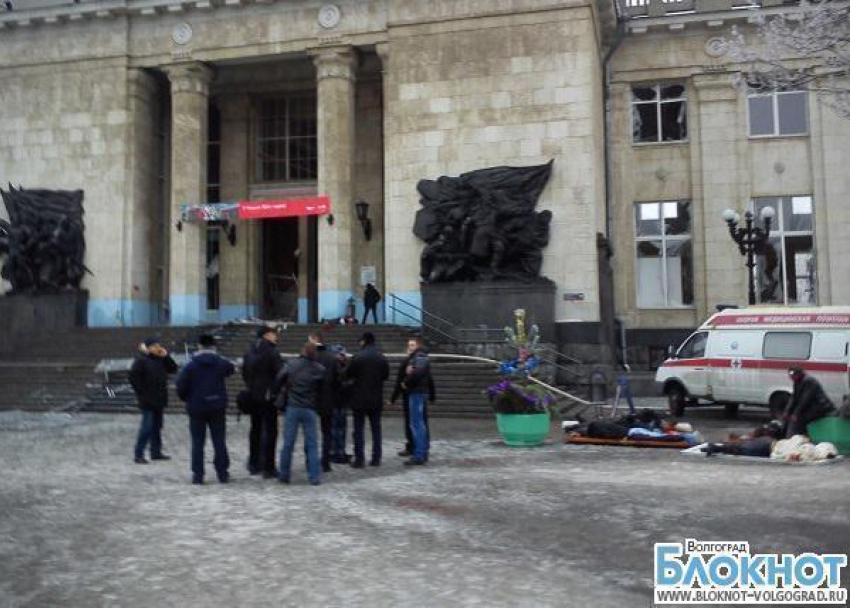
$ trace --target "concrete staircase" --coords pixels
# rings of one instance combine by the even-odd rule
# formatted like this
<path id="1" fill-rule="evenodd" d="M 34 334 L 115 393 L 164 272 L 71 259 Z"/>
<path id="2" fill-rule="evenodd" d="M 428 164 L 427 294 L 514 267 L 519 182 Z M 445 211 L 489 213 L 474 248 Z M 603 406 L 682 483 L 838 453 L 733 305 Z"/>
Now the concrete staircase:
<path id="1" fill-rule="evenodd" d="M 13 357 L 0 358 L 0 409 L 46 410 L 59 409 L 84 409 L 90 411 L 136 411 L 135 397 L 128 383 L 126 371 L 111 372 L 108 376 L 94 373 L 95 366 L 104 359 L 124 359 L 134 357 L 138 343 L 152 335 L 158 336 L 172 352 L 181 353 L 193 349 L 198 335 L 206 330 L 218 336 L 220 353 L 234 360 L 240 358 L 255 339 L 256 326 L 234 325 L 197 327 L 81 329 L 59 334 L 33 336 Z M 433 362 L 438 399 L 431 407 L 431 415 L 472 417 L 492 415 L 483 389 L 499 380 L 493 365 L 474 362 L 438 361 Z M 387 354 L 392 368 L 390 381 L 386 386 L 386 398 L 390 395 L 398 364 L 403 358 L 410 329 L 393 325 L 343 326 L 304 325 L 288 325 L 280 334 L 279 351 L 291 355 L 297 353 L 312 331 L 321 329 L 327 344 L 341 344 L 351 353 L 357 353 L 361 333 L 367 329 L 375 334 L 379 347 Z M 244 386 L 238 373 L 227 381 L 231 402 Z M 178 412 L 182 406 L 171 386 L 170 408 Z"/>

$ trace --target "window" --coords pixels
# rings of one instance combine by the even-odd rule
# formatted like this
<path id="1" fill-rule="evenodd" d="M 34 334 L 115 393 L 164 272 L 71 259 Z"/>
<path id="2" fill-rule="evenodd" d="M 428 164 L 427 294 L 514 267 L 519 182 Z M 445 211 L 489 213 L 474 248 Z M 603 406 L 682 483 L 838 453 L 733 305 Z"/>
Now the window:
<path id="1" fill-rule="evenodd" d="M 700 358 L 704 356 L 708 338 L 708 332 L 701 332 L 696 334 L 695 334 L 681 346 L 677 354 L 678 358 L 683 359 Z"/>
<path id="2" fill-rule="evenodd" d="M 317 122 L 315 97 L 300 97 L 265 99 L 259 102 L 258 122 L 256 176 L 259 181 L 313 181 L 317 179 Z"/>
<path id="3" fill-rule="evenodd" d="M 687 112 L 685 87 L 680 83 L 633 86 L 632 91 L 632 118 L 633 142 L 640 143 L 682 141 L 687 139 Z"/>
<path id="4" fill-rule="evenodd" d="M 691 201 L 669 201 L 636 204 L 637 304 L 639 308 L 659 308 L 689 306 L 693 304 L 693 260 L 691 238 Z"/>
<path id="5" fill-rule="evenodd" d="M 776 303 L 788 305 L 816 304 L 816 263 L 813 233 L 814 226 L 812 197 L 808 196 L 786 196 L 753 199 L 752 204 L 753 210 L 758 218 L 762 209 L 770 205 L 777 212 L 772 224 L 769 242 L 758 251 L 756 283 L 758 300 L 763 303 Z"/>
<path id="6" fill-rule="evenodd" d="M 206 291 L 206 304 L 207 310 L 216 311 L 219 309 L 220 284 L 219 280 L 220 276 L 220 250 L 221 232 L 218 226 L 206 226 L 206 260 L 205 273 L 207 290 Z"/>
<path id="7" fill-rule="evenodd" d="M 809 358 L 811 348 L 812 336 L 810 332 L 767 332 L 764 339 L 763 356 L 766 359 L 805 360 Z"/>
<path id="8" fill-rule="evenodd" d="M 752 137 L 803 135 L 808 133 L 807 96 L 807 91 L 780 91 L 764 94 L 752 94 L 748 96 L 749 134 Z"/>
<path id="9" fill-rule="evenodd" d="M 221 124 L 219 107 L 214 103 L 210 103 L 208 113 L 207 182 L 207 203 L 214 203 L 220 202 L 220 172 Z"/>

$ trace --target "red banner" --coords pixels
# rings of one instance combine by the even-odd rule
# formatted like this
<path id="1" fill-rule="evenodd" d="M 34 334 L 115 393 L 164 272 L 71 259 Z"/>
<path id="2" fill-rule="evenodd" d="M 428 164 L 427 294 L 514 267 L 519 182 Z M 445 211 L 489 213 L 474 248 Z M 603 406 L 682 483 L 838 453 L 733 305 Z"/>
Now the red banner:
<path id="1" fill-rule="evenodd" d="M 240 202 L 238 211 L 240 219 L 283 218 L 316 215 L 322 215 L 330 213 L 330 199 L 326 196 L 279 200 L 257 201 L 250 201 L 246 200 Z"/>

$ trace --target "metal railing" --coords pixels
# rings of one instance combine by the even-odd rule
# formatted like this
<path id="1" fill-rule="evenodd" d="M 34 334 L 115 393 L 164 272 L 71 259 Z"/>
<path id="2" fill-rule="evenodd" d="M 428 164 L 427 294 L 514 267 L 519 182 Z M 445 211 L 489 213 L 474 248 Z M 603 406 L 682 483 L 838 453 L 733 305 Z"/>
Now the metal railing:
<path id="1" fill-rule="evenodd" d="M 421 324 L 425 334 L 433 332 L 456 346 L 461 346 L 476 343 L 504 343 L 504 329 L 486 327 L 474 328 L 461 327 L 428 311 L 417 305 L 395 294 L 390 293 L 389 297 L 388 308 L 394 314 L 393 322 L 397 314 Z M 564 365 L 559 361 L 564 360 L 569 364 L 578 365 L 583 364 L 580 360 L 545 346 L 541 346 L 538 351 L 549 355 L 537 355 L 541 362 L 575 377 L 581 377 L 582 373 Z M 469 339 L 466 334 L 473 334 L 484 335 L 486 338 Z M 499 337 L 493 340 L 488 337 L 495 332 Z M 399 303 L 411 311 L 400 308 Z"/>

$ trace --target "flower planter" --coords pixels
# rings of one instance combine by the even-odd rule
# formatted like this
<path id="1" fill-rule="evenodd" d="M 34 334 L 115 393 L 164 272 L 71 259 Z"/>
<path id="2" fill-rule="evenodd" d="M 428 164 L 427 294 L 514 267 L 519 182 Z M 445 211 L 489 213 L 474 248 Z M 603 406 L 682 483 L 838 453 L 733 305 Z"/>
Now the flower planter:
<path id="1" fill-rule="evenodd" d="M 506 445 L 516 447 L 525 447 L 541 445 L 548 434 L 550 429 L 550 413 L 515 414 L 496 413 L 498 429 Z"/>

